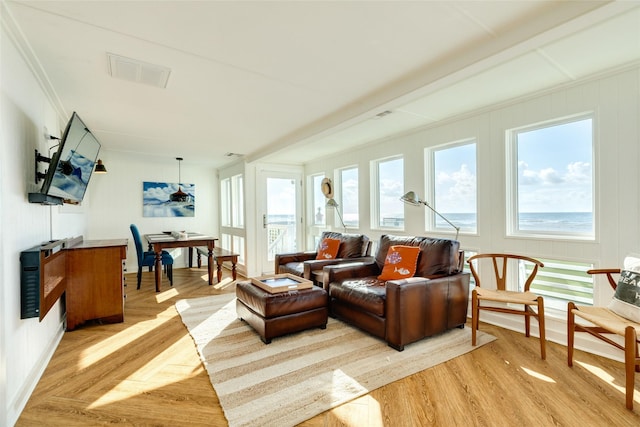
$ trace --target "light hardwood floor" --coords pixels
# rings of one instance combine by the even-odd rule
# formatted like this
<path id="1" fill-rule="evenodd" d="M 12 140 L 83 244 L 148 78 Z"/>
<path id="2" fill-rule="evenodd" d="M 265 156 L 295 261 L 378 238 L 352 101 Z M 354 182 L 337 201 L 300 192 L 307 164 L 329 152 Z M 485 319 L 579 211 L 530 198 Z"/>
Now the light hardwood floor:
<path id="1" fill-rule="evenodd" d="M 161 293 L 155 293 L 152 273 L 144 272 L 141 291 L 135 290 L 135 274 L 127 274 L 125 323 L 108 325 L 94 323 L 66 333 L 16 425 L 18 426 L 87 426 L 111 424 L 133 426 L 226 426 L 227 422 L 191 339 L 174 307 L 175 300 L 234 291 L 235 285 L 226 271 L 221 285 L 206 285 L 206 269 L 174 269 L 174 287 L 170 288 L 165 279 Z M 481 330 L 497 336 L 497 340 L 470 353 L 388 385 L 333 410 L 321 414 L 303 423 L 304 427 L 356 426 L 640 426 L 640 374 L 636 375 L 635 411 L 626 411 L 624 403 L 624 370 L 622 364 L 578 351 L 573 369 L 566 365 L 566 347 L 549 342 L 546 361 L 540 360 L 538 338 L 526 338 L 521 334 L 481 323 Z"/>

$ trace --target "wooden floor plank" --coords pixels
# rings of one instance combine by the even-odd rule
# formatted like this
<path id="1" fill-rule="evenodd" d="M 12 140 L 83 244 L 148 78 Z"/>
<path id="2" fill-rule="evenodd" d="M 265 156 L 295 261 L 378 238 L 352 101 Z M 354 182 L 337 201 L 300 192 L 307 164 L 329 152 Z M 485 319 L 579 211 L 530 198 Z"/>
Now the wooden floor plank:
<path id="1" fill-rule="evenodd" d="M 136 274 L 127 274 L 125 321 L 120 324 L 104 325 L 94 322 L 66 333 L 18 421 L 16 426 L 90 426 L 95 425 L 226 426 L 226 419 L 189 335 L 174 307 L 176 300 L 235 291 L 229 270 L 224 270 L 223 286 L 207 286 L 206 269 L 175 269 L 173 288 L 164 279 L 162 292 L 155 293 L 153 273 L 144 272 L 141 289 L 135 290 Z M 538 339 L 482 323 L 481 330 L 496 336 L 497 340 L 470 353 L 388 385 L 302 423 L 303 427 L 360 426 L 526 426 L 557 425 L 582 427 L 599 425 L 640 426 L 640 374 L 636 375 L 635 411 L 628 411 L 624 404 L 624 369 L 622 364 L 577 350 L 573 369 L 566 365 L 566 347 L 548 342 L 546 362 L 540 359 Z M 603 379 L 591 371 L 601 372 Z"/>

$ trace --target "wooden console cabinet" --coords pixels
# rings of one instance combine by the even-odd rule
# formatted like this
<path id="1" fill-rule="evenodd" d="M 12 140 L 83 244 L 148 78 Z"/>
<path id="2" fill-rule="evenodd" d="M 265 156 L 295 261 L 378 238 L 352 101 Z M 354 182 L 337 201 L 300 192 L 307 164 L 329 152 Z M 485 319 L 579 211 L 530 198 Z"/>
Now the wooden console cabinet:
<path id="1" fill-rule="evenodd" d="M 115 323 L 124 321 L 124 260 L 126 259 L 127 239 L 112 239 L 108 240 L 98 240 L 78 241 L 65 248 L 66 256 L 66 296 L 67 330 L 71 331 L 88 320 L 99 319 L 107 323 Z"/>

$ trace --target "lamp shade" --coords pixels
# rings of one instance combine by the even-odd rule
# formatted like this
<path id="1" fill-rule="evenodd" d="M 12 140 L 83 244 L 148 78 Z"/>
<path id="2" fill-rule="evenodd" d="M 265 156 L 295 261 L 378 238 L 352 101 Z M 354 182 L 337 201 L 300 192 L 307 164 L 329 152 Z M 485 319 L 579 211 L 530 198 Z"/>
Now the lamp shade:
<path id="1" fill-rule="evenodd" d="M 410 191 L 406 193 L 400 198 L 403 202 L 413 205 L 418 205 L 422 204 L 422 202 L 417 196 L 414 191 Z"/>
<path id="2" fill-rule="evenodd" d="M 335 199 L 331 198 L 332 199 L 328 199 L 326 203 L 326 207 L 332 208 L 336 208 L 339 206 Z"/>
<path id="3" fill-rule="evenodd" d="M 408 204 L 416 206 L 423 205 L 427 207 L 446 222 L 452 227 L 456 230 L 456 235 L 455 239 L 457 240 L 459 235 L 460 227 L 455 225 L 425 201 L 420 199 L 415 193 L 414 191 L 409 191 L 399 198 L 399 199 Z"/>
<path id="4" fill-rule="evenodd" d="M 95 168 L 94 172 L 96 173 L 103 174 L 107 173 L 107 172 L 106 168 L 102 162 L 102 160 L 98 159 Z"/>

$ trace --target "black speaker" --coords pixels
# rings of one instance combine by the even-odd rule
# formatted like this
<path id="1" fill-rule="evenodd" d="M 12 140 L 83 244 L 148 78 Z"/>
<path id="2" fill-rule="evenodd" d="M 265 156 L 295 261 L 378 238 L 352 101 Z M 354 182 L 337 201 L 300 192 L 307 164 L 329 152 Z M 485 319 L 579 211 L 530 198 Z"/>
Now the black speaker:
<path id="1" fill-rule="evenodd" d="M 40 251 L 42 246 L 39 245 L 27 250 L 21 252 L 20 258 L 21 266 L 21 319 L 40 317 Z"/>

